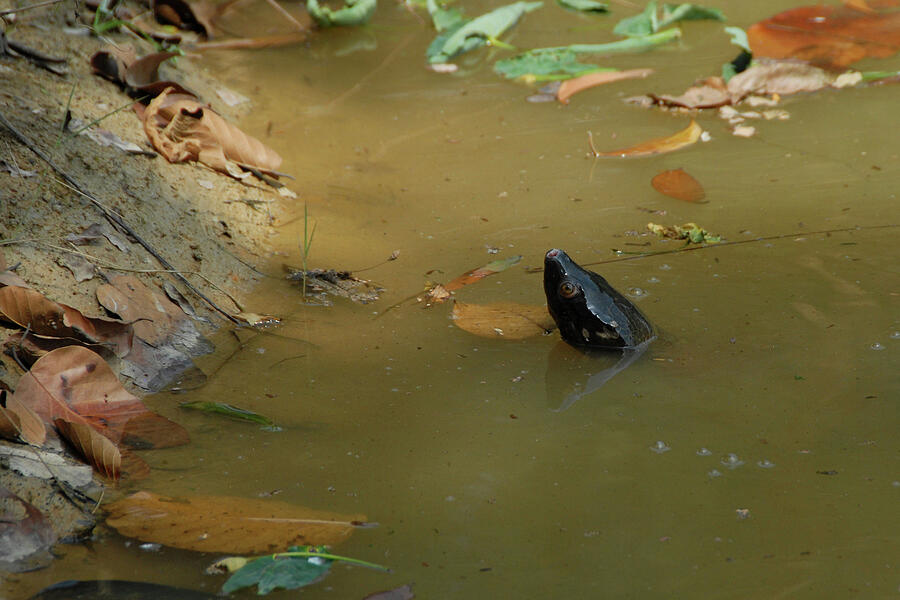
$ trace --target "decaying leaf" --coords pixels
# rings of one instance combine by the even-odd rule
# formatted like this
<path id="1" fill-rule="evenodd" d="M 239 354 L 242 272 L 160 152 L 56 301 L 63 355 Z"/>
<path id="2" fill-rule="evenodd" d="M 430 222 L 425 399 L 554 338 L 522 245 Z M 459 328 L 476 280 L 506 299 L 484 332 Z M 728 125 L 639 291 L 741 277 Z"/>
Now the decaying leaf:
<path id="1" fill-rule="evenodd" d="M 87 424 L 68 421 L 62 418 L 54 419 L 54 424 L 60 433 L 79 454 L 101 474 L 108 479 L 115 481 L 120 477 L 122 462 L 122 457 L 118 448 L 107 438 L 98 431 Z"/>
<path id="2" fill-rule="evenodd" d="M 286 266 L 288 273 L 287 278 L 300 283 L 302 288 L 305 280 L 306 294 L 326 294 L 338 297 L 342 297 L 361 304 L 373 302 L 379 298 L 384 289 L 372 281 L 355 277 L 351 272 L 331 269 L 309 269 L 305 271 Z"/>
<path id="3" fill-rule="evenodd" d="M 715 243 L 721 241 L 721 236 L 716 235 L 712 235 L 706 230 L 694 223 L 688 223 L 681 225 L 662 225 L 650 222 L 647 225 L 648 230 L 661 237 L 671 239 L 685 239 L 689 243 Z"/>
<path id="4" fill-rule="evenodd" d="M 47 565 L 53 558 L 47 551 L 57 542 L 57 536 L 48 520 L 36 507 L 0 485 L 0 567 L 5 572 L 19 572 L 33 570 Z"/>
<path id="5" fill-rule="evenodd" d="M 444 285 L 444 289 L 451 292 L 463 287 L 479 281 L 485 277 L 501 272 L 519 263 L 522 258 L 521 254 L 503 259 L 492 261 L 481 267 L 471 270 L 456 278 Z"/>
<path id="6" fill-rule="evenodd" d="M 188 498 L 170 498 L 142 490 L 107 506 L 109 513 L 106 523 L 123 535 L 168 546 L 197 551 L 242 554 L 260 554 L 281 551 L 295 545 L 336 545 L 349 537 L 355 528 L 364 524 L 366 517 L 362 515 L 342 515 L 269 500 L 218 496 L 196 496 Z"/>
<path id="7" fill-rule="evenodd" d="M 228 122 L 209 108 L 194 100 L 182 99 L 174 103 L 170 110 L 172 117 L 164 127 L 157 126 L 156 117 L 161 115 L 160 107 L 173 89 L 166 89 L 150 103 L 143 115 L 144 130 L 155 149 L 171 162 L 198 161 L 220 172 L 241 178 L 247 174 L 239 165 L 245 165 L 270 175 L 278 175 L 274 172 L 282 162 L 281 157 L 273 150 Z"/>
<path id="8" fill-rule="evenodd" d="M 696 203 L 702 202 L 705 197 L 705 192 L 700 183 L 683 169 L 677 169 L 664 171 L 654 176 L 651 182 L 652 187 L 661 193 L 670 197 L 687 202 Z"/>
<path id="9" fill-rule="evenodd" d="M 865 57 L 885 58 L 894 54 L 900 49 L 900 12 L 879 12 L 872 10 L 861 10 L 854 6 L 834 6 L 819 5 L 794 8 L 778 14 L 750 27 L 746 33 L 754 56 L 781 59 L 797 59 L 830 69 L 842 69 Z"/>
<path id="10" fill-rule="evenodd" d="M 688 127 L 668 137 L 656 138 L 634 146 L 619 150 L 608 152 L 600 152 L 593 150 L 594 157 L 642 157 L 675 151 L 696 143 L 700 138 L 704 130 L 692 119 Z"/>
<path id="11" fill-rule="evenodd" d="M 108 344 L 117 355 L 121 357 L 128 354 L 132 346 L 133 330 L 130 324 L 103 317 L 87 317 L 72 307 L 51 301 L 35 290 L 14 286 L 0 287 L 0 316 L 22 327 L 30 330 L 34 335 L 58 338 L 68 338 L 80 342 Z"/>
<path id="12" fill-rule="evenodd" d="M 121 46 L 107 45 L 94 53 L 90 60 L 94 73 L 121 85 L 150 96 L 156 96 L 169 87 L 173 88 L 176 92 L 195 97 L 197 96 L 176 82 L 167 80 L 160 80 L 158 70 L 162 63 L 179 54 L 172 52 L 157 52 L 138 58 L 134 48 L 126 44 Z"/>
<path id="13" fill-rule="evenodd" d="M 564 104 L 568 104 L 570 98 L 575 94 L 590 88 L 605 84 L 623 80 L 639 78 L 645 78 L 653 73 L 653 69 L 631 69 L 631 70 L 607 72 L 596 72 L 583 75 L 563 81 L 557 92 L 557 99 Z"/>
<path id="14" fill-rule="evenodd" d="M 72 272 L 76 282 L 80 282 L 92 279 L 95 276 L 96 270 L 95 266 L 80 255 L 72 253 L 65 253 L 57 258 L 58 264 L 67 268 Z"/>
<path id="15" fill-rule="evenodd" d="M 0 394 L 0 437 L 12 440 L 20 439 L 26 443 L 36 446 L 42 446 L 46 439 L 46 426 L 39 416 L 30 408 L 14 396 L 7 398 L 7 393 L 4 389 Z"/>
<path id="16" fill-rule="evenodd" d="M 202 0 L 189 1 L 183 0 L 155 0 L 152 4 L 154 15 L 159 22 L 171 25 L 183 30 L 195 31 L 208 39 L 212 38 L 215 31 L 213 24 L 214 19 L 219 15 L 220 11 L 215 4 Z"/>
<path id="17" fill-rule="evenodd" d="M 140 449 L 161 448 L 185 444 L 189 441 L 188 433 L 180 426 L 148 410 L 142 401 L 125 390 L 107 363 L 98 354 L 79 346 L 68 346 L 48 353 L 41 358 L 20 378 L 13 398 L 34 410 L 47 424 L 60 418 L 70 422 L 88 424 L 107 437 L 114 443 Z"/>
<path id="18" fill-rule="evenodd" d="M 704 79 L 696 83 L 689 89 L 679 96 L 663 94 L 659 95 L 650 94 L 650 98 L 657 104 L 667 106 L 702 109 L 719 107 L 733 102 L 733 98 L 724 81 L 721 77 L 716 76 Z"/>
<path id="19" fill-rule="evenodd" d="M 508 302 L 503 302 L 479 305 L 455 301 L 452 316 L 454 324 L 467 332 L 484 337 L 517 340 L 543 334 L 556 328 L 555 324 L 546 307 Z"/>

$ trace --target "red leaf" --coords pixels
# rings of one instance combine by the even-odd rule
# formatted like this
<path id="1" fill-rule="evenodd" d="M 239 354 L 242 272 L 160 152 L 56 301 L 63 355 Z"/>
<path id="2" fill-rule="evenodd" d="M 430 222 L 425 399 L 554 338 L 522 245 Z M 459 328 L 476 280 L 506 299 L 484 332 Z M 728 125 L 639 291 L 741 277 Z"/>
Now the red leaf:
<path id="1" fill-rule="evenodd" d="M 698 181 L 682 169 L 678 169 L 663 171 L 655 176 L 651 181 L 652 187 L 661 193 L 670 197 L 680 200 L 693 203 L 700 203 L 705 197 L 705 191 Z"/>

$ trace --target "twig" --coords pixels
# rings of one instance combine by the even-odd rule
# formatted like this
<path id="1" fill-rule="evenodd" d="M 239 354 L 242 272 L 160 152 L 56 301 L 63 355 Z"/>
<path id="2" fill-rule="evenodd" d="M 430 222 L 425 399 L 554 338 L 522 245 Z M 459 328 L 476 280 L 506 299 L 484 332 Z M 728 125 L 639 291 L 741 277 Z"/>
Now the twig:
<path id="1" fill-rule="evenodd" d="M 32 9 L 40 7 L 59 3 L 66 0 L 45 0 L 45 1 L 30 5 L 18 8 L 8 9 L 0 11 L 0 16 L 4 16 L 8 14 L 23 12 Z"/>
<path id="2" fill-rule="evenodd" d="M 309 29 L 304 26 L 298 21 L 289 13 L 275 0 L 267 0 L 268 3 L 281 15 L 292 24 L 293 24 L 298 31 L 305 32 Z"/>
<path id="3" fill-rule="evenodd" d="M 85 191 L 76 180 L 57 165 L 41 150 L 34 145 L 25 135 L 20 132 L 0 112 L 0 121 L 17 139 L 51 167 L 55 171 L 70 185 L 91 201 L 107 218 L 120 227 L 136 240 L 149 253 L 162 265 L 173 272 L 172 275 L 178 279 L 200 298 L 234 324 L 240 325 L 241 322 L 216 304 L 192 284 L 182 275 L 176 271 L 173 265 L 161 255 L 146 241 L 117 213 L 105 207 L 95 196 Z"/>

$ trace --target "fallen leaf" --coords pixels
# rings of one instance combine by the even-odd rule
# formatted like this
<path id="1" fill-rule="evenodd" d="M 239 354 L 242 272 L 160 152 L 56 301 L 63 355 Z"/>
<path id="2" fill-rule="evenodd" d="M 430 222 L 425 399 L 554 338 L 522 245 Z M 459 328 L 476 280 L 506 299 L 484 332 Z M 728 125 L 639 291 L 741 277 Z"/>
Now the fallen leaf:
<path id="1" fill-rule="evenodd" d="M 650 98 L 657 104 L 664 106 L 682 107 L 694 109 L 713 108 L 733 103 L 732 97 L 722 77 L 710 77 L 698 82 L 679 96 L 650 94 Z"/>
<path id="2" fill-rule="evenodd" d="M 677 169 L 664 171 L 654 176 L 651 182 L 652 187 L 661 193 L 670 197 L 687 202 L 698 203 L 702 201 L 705 197 L 705 191 L 699 182 L 693 177 L 682 169 Z"/>
<path id="3" fill-rule="evenodd" d="M 162 448 L 189 443 L 188 434 L 181 426 L 148 410 L 144 403 L 124 389 L 107 363 L 97 354 L 80 346 L 68 346 L 50 352 L 43 356 L 20 379 L 13 397 L 32 409 L 48 424 L 60 418 L 70 422 L 88 424 L 116 444 L 121 443 L 137 449 Z"/>
<path id="4" fill-rule="evenodd" d="M 555 324 L 546 307 L 508 302 L 485 304 L 474 304 L 455 301 L 451 317 L 455 325 L 468 332 L 483 337 L 517 340 L 543 334 L 556 328 Z"/>
<path id="5" fill-rule="evenodd" d="M 693 144 L 699 140 L 704 130 L 692 119 L 688 127 L 668 137 L 656 138 L 634 146 L 619 150 L 608 152 L 592 152 L 597 157 L 642 157 L 675 151 Z"/>
<path id="6" fill-rule="evenodd" d="M 166 60 L 179 54 L 168 52 L 157 52 L 138 58 L 134 48 L 128 44 L 116 46 L 110 44 L 103 47 L 92 55 L 90 62 L 94 73 L 116 83 L 144 93 L 151 96 L 156 96 L 169 87 L 180 93 L 195 97 L 197 96 L 176 82 L 159 79 L 158 68 Z"/>
<path id="7" fill-rule="evenodd" d="M 307 0 L 306 7 L 310 15 L 320 27 L 343 26 L 359 26 L 368 22 L 374 13 L 377 4 L 376 0 L 345 0 L 345 6 L 337 10 L 333 10 L 326 6 L 320 6 L 317 0 Z"/>
<path id="8" fill-rule="evenodd" d="M 131 324 L 103 317 L 87 317 L 76 309 L 69 306 L 51 301 L 35 290 L 16 286 L 0 287 L 0 316 L 22 327 L 30 330 L 33 335 L 57 338 L 66 338 L 82 342 L 108 344 L 118 357 L 128 355 L 134 338 Z"/>
<path id="9" fill-rule="evenodd" d="M 221 12 L 215 4 L 202 0 L 188 2 L 184 0 L 155 0 L 152 4 L 154 15 L 159 22 L 171 25 L 183 30 L 196 31 L 208 39 L 212 38 L 215 32 L 213 21 Z M 225 5 L 231 4 L 225 1 Z"/>
<path id="10" fill-rule="evenodd" d="M 112 441 L 87 424 L 68 421 L 61 418 L 54 419 L 54 424 L 60 433 L 75 449 L 78 453 L 102 475 L 111 480 L 115 481 L 119 480 L 122 463 L 122 457 L 119 450 Z"/>
<path id="11" fill-rule="evenodd" d="M 764 60 L 760 60 L 752 66 L 731 78 L 728 83 L 728 89 L 735 102 L 750 94 L 769 95 L 773 94 L 786 95 L 802 92 L 812 92 L 828 87 L 835 81 L 835 76 L 821 69 L 811 65 L 797 62 Z"/>
<path id="12" fill-rule="evenodd" d="M 600 2 L 596 0 L 557 0 L 557 3 L 564 8 L 575 11 L 593 13 L 603 13 L 608 12 L 608 4 L 604 2 Z"/>
<path id="13" fill-rule="evenodd" d="M 721 236 L 712 235 L 706 230 L 694 223 L 688 223 L 681 225 L 662 225 L 651 222 L 647 224 L 647 229 L 660 237 L 671 239 L 685 239 L 689 243 L 716 243 L 721 241 Z"/>
<path id="14" fill-rule="evenodd" d="M 221 402 L 199 401 L 194 401 L 190 402 L 183 402 L 179 406 L 183 408 L 224 415 L 233 419 L 257 423 L 269 428 L 276 428 L 275 423 L 267 417 L 258 413 Z"/>
<path id="15" fill-rule="evenodd" d="M 377 592 L 366 596 L 363 600 L 412 600 L 416 597 L 412 590 L 412 584 L 407 584 L 387 591 Z"/>
<path id="16" fill-rule="evenodd" d="M 281 156 L 255 138 L 246 134 L 207 107 L 194 100 L 180 100 L 172 106 L 172 119 L 162 128 L 156 125 L 156 118 L 165 99 L 174 89 L 168 88 L 150 102 L 143 116 L 144 130 L 155 149 L 173 163 L 189 161 L 198 161 L 218 171 L 240 178 L 244 172 L 238 164 L 249 166 L 267 174 L 275 175 L 274 171 L 282 162 Z"/>
<path id="17" fill-rule="evenodd" d="M 900 12 L 879 12 L 859 10 L 854 7 L 817 5 L 794 8 L 755 24 L 748 29 L 747 36 L 755 58 L 797 59 L 827 68 L 840 70 L 853 63 L 866 57 L 884 58 L 892 55 L 900 49 Z"/>
<path id="18" fill-rule="evenodd" d="M 575 94 L 590 88 L 616 81 L 639 78 L 645 78 L 653 73 L 653 69 L 633 69 L 625 71 L 597 72 L 591 73 L 563 81 L 560 86 L 557 92 L 557 97 L 558 101 L 564 104 L 568 104 L 570 98 Z"/>
<path id="19" fill-rule="evenodd" d="M 219 496 L 197 496 L 186 498 L 170 498 L 142 490 L 107 506 L 109 514 L 106 522 L 122 535 L 168 546 L 197 551 L 242 554 L 261 554 L 282 551 L 294 545 L 335 545 L 350 537 L 355 527 L 365 523 L 365 515 L 342 515 L 269 500 Z"/>
<path id="20" fill-rule="evenodd" d="M 57 540 L 57 536 L 47 518 L 33 505 L 4 487 L 0 487 L 0 551 L 0 565 L 4 572 L 18 572 L 34 570 L 45 566 L 53 558 L 48 552 Z"/>
<path id="21" fill-rule="evenodd" d="M 485 45 L 489 40 L 497 38 L 514 25 L 524 15 L 541 7 L 543 3 L 539 1 L 535 2 L 520 1 L 508 5 L 502 6 L 471 20 L 460 19 L 453 25 L 438 35 L 428 48 L 426 55 L 429 63 L 445 63 L 455 56 Z"/>
<path id="22" fill-rule="evenodd" d="M 20 439 L 26 443 L 39 447 L 43 445 L 46 439 L 46 425 L 36 413 L 14 396 L 7 398 L 7 393 L 4 389 L 0 394 L 0 436 L 12 440 Z"/>
<path id="23" fill-rule="evenodd" d="M 95 275 L 96 269 L 94 265 L 81 256 L 73 253 L 65 253 L 56 259 L 59 264 L 67 268 L 72 272 L 76 282 L 80 282 L 92 279 Z"/>
<path id="24" fill-rule="evenodd" d="M 465 286 L 476 282 L 486 277 L 503 271 L 514 265 L 519 263 L 522 258 L 521 254 L 503 259 L 499 259 L 491 262 L 483 266 L 469 271 L 447 283 L 442 287 L 448 292 L 453 291 Z"/>

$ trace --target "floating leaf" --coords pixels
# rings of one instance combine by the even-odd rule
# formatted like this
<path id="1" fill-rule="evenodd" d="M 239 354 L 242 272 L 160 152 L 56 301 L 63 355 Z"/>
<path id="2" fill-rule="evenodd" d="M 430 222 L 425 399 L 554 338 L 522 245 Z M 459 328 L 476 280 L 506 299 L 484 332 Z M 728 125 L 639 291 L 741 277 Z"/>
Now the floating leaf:
<path id="1" fill-rule="evenodd" d="M 237 420 L 247 421 L 257 423 L 272 428 L 276 427 L 273 421 L 263 415 L 225 403 L 220 402 L 198 401 L 184 402 L 179 405 L 183 408 L 190 409 L 213 413 L 221 414 Z"/>
<path id="2" fill-rule="evenodd" d="M 461 23 L 436 38 L 426 53 L 429 63 L 442 63 L 459 54 L 484 45 L 489 41 L 497 38 L 514 25 L 525 14 L 541 7 L 543 3 L 539 1 L 534 2 L 521 1 L 501 7 L 467 22 Z"/>
<path id="3" fill-rule="evenodd" d="M 682 201 L 694 203 L 700 203 L 705 197 L 705 192 L 701 184 L 693 177 L 682 169 L 678 169 L 663 171 L 652 178 L 651 184 L 654 189 L 663 194 Z"/>
<path id="4" fill-rule="evenodd" d="M 427 0 L 426 3 L 427 10 L 432 18 L 433 24 L 437 32 L 442 32 L 456 27 L 463 23 L 467 20 L 459 9 L 454 7 L 446 8 L 439 6 L 436 0 Z"/>
<path id="5" fill-rule="evenodd" d="M 721 77 L 710 77 L 700 81 L 679 96 L 650 94 L 651 101 L 658 105 L 691 108 L 715 108 L 733 103 L 733 98 L 724 81 Z"/>
<path id="6" fill-rule="evenodd" d="M 672 226 L 656 224 L 651 222 L 647 224 L 647 228 L 653 233 L 661 237 L 672 239 L 685 239 L 690 243 L 716 243 L 721 241 L 721 236 L 713 235 L 695 223 L 688 223 L 679 226 L 677 225 Z"/>
<path id="7" fill-rule="evenodd" d="M 50 423 L 59 418 L 71 422 L 88 424 L 117 444 L 121 443 L 140 449 L 169 447 L 188 443 L 188 433 L 180 426 L 148 410 L 142 402 L 124 389 L 107 363 L 98 354 L 79 346 L 68 346 L 49 352 L 41 358 L 20 378 L 13 398 L 34 410 L 45 422 Z"/>
<path id="8" fill-rule="evenodd" d="M 452 313 L 453 323 L 467 332 L 484 337 L 518 340 L 552 331 L 556 327 L 545 306 L 528 305 L 510 302 L 504 302 L 478 305 L 456 301 Z"/>
<path id="9" fill-rule="evenodd" d="M 78 453 L 102 475 L 114 481 L 119 479 L 122 463 L 122 456 L 115 444 L 95 429 L 84 423 L 68 421 L 60 418 L 54 420 L 54 424 L 62 436 L 75 448 Z"/>
<path id="10" fill-rule="evenodd" d="M 886 58 L 900 50 L 900 12 L 873 13 L 846 6 L 833 6 L 817 5 L 791 9 L 755 24 L 748 29 L 747 36 L 754 56 L 781 59 L 797 59 L 830 69 L 841 69 L 866 57 Z"/>
<path id="11" fill-rule="evenodd" d="M 269 500 L 216 496 L 197 496 L 180 499 L 162 496 L 146 491 L 141 491 L 107 506 L 109 513 L 107 523 L 122 535 L 178 548 L 206 552 L 219 552 L 239 554 L 258 554 L 282 551 L 293 545 L 336 545 L 350 536 L 355 528 L 365 523 L 365 515 L 342 515 Z"/>
<path id="12" fill-rule="evenodd" d="M 678 22 L 688 20 L 700 20 L 707 19 L 724 21 L 725 17 L 721 11 L 717 9 L 703 7 L 692 4 L 664 4 L 661 18 L 658 14 L 656 0 L 650 0 L 641 14 L 624 19 L 615 26 L 614 33 L 630 37 L 641 37 L 655 33 Z"/>
<path id="13" fill-rule="evenodd" d="M 575 94 L 590 88 L 616 81 L 639 78 L 645 78 L 653 73 L 653 69 L 631 69 L 631 70 L 611 72 L 595 72 L 564 81 L 557 92 L 557 99 L 564 104 L 568 104 L 569 99 Z"/>
<path id="14" fill-rule="evenodd" d="M 668 137 L 656 138 L 628 148 L 609 152 L 594 152 L 595 157 L 642 157 L 675 151 L 696 143 L 700 138 L 704 130 L 692 119 L 690 125 L 686 128 Z"/>
<path id="15" fill-rule="evenodd" d="M 367 596 L 362 600 L 412 600 L 415 598 L 415 594 L 413 593 L 411 584 L 407 584 L 387 591 L 377 592 Z"/>
<path id="16" fill-rule="evenodd" d="M 608 12 L 608 4 L 604 2 L 600 2 L 596 0 L 557 0 L 557 3 L 564 8 L 571 10 L 582 12 L 597 13 L 603 13 Z"/>
<path id="17" fill-rule="evenodd" d="M 507 59 L 498 60 L 494 65 L 495 72 L 509 79 L 521 79 L 540 81 L 563 79 L 600 71 L 616 73 L 617 69 L 603 69 L 593 64 L 579 62 L 575 53 L 567 49 L 559 50 L 535 51 L 522 53 Z"/>
<path id="18" fill-rule="evenodd" d="M 337 10 L 333 10 L 326 6 L 321 6 L 317 0 L 307 0 L 306 8 L 317 24 L 323 27 L 340 26 L 358 26 L 367 23 L 374 13 L 377 4 L 376 0 L 345 0 L 345 6 Z"/>
<path id="19" fill-rule="evenodd" d="M 447 291 L 453 291 L 465 286 L 476 282 L 490 275 L 501 272 L 520 262 L 523 256 L 519 255 L 493 261 L 481 267 L 469 271 L 451 281 L 442 287 Z"/>
<path id="20" fill-rule="evenodd" d="M 58 338 L 67 338 L 81 342 L 109 344 L 118 357 L 126 356 L 131 349 L 133 332 L 131 325 L 123 322 L 102 317 L 88 317 L 72 307 L 49 300 L 36 290 L 10 285 L 0 288 L 0 316 L 22 327 L 30 330 L 34 335 Z"/>
<path id="21" fill-rule="evenodd" d="M 288 589 L 295 589 L 309 585 L 317 581 L 326 575 L 333 561 L 322 557 L 286 557 L 277 555 L 261 557 L 251 561 L 232 575 L 222 587 L 222 594 L 229 594 L 237 590 L 256 585 L 258 595 L 264 595 L 277 588 Z M 295 547 L 290 550 L 300 549 Z"/>

